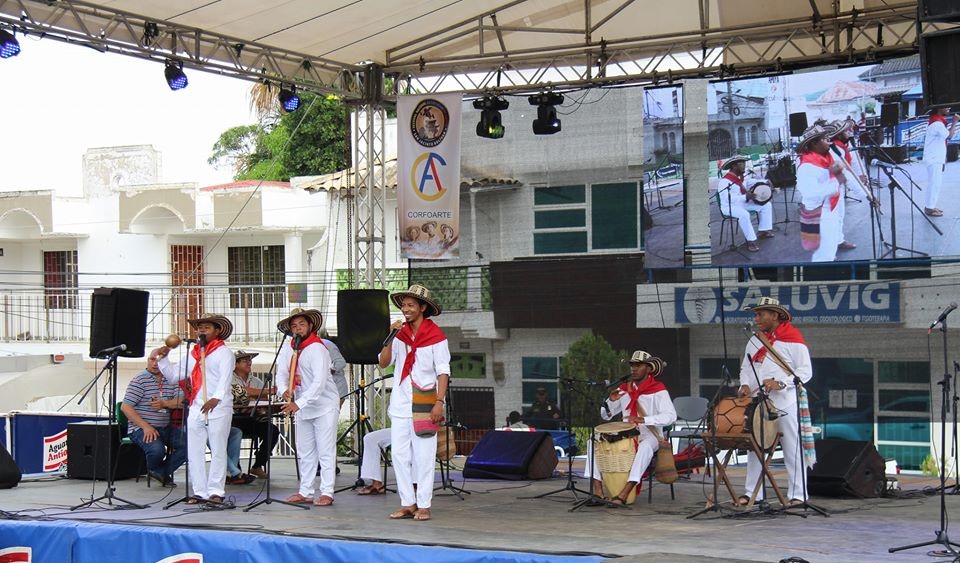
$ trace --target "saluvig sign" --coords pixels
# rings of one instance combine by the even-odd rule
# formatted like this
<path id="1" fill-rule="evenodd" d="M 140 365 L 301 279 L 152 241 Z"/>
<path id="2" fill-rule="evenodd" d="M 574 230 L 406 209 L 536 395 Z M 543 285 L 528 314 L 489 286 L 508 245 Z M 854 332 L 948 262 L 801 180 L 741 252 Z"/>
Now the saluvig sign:
<path id="1" fill-rule="evenodd" d="M 721 306 L 726 322 L 752 321 L 753 312 L 744 308 L 756 303 L 762 295 L 777 298 L 793 315 L 795 323 L 806 324 L 884 323 L 901 323 L 900 283 L 894 282 L 879 282 L 880 283 L 848 284 L 777 285 L 762 287 L 724 287 L 722 296 L 719 288 L 702 286 L 675 288 L 675 323 L 680 324 L 700 324 L 719 323 L 721 319 Z"/>

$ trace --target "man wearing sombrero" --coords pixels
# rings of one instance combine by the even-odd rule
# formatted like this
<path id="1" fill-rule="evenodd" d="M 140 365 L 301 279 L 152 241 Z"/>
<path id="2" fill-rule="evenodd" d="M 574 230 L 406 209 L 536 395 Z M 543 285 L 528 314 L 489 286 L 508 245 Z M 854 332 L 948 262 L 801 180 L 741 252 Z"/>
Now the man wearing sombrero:
<path id="1" fill-rule="evenodd" d="M 744 397 L 756 395 L 759 389 L 758 383 L 763 386 L 774 406 L 781 415 L 776 419 L 778 432 L 782 433 L 781 443 L 788 476 L 788 498 L 791 504 L 804 503 L 807 498 L 803 473 L 815 460 L 815 454 L 808 455 L 806 442 L 802 451 L 799 437 L 798 404 L 795 376 L 804 384 L 812 378 L 812 366 L 809 351 L 801 332 L 791 324 L 792 315 L 773 297 L 761 297 L 758 303 L 751 308 L 754 313 L 754 320 L 760 334 L 755 335 L 748 341 L 740 372 L 740 383 L 739 396 Z M 738 499 L 738 504 L 746 505 L 761 476 L 761 463 L 754 453 L 749 452 L 745 487 L 746 493 Z M 764 338 L 776 353 L 769 352 L 764 342 Z M 758 500 L 763 498 L 763 487 L 759 488 Z M 809 446 L 812 452 L 812 435 Z"/>
<path id="2" fill-rule="evenodd" d="M 441 330 L 430 318 L 441 314 L 441 309 L 425 286 L 414 284 L 406 291 L 391 294 L 391 300 L 402 312 L 404 319 L 390 324 L 391 334 L 396 334 L 396 338 L 388 341 L 379 354 L 379 364 L 382 369 L 394 363 L 397 367 L 390 402 L 392 454 L 401 508 L 389 515 L 393 519 L 412 518 L 416 520 L 431 520 L 432 489 L 435 473 L 435 459 L 437 452 L 437 432 L 442 419 L 450 371 L 450 354 L 447 339 Z M 420 484 L 415 492 L 414 483 Z"/>
<path id="3" fill-rule="evenodd" d="M 637 449 L 625 486 L 619 491 L 609 491 L 618 493 L 610 500 L 618 504 L 625 504 L 631 489 L 635 487 L 650 464 L 659 447 L 664 427 L 674 423 L 677 417 L 671 398 L 664 384 L 656 379 L 663 371 L 665 364 L 661 359 L 641 350 L 636 350 L 630 358 L 630 378 L 611 392 L 600 412 L 601 416 L 604 420 L 609 420 L 618 415 L 622 415 L 622 420 L 636 425 L 638 433 L 637 440 Z M 593 479 L 594 491 L 602 495 L 599 482 L 600 472 L 594 456 L 593 470 L 585 472 L 585 476 Z"/>
<path id="4" fill-rule="evenodd" d="M 943 211 L 936 207 L 941 189 L 947 153 L 947 144 L 953 136 L 957 124 L 960 118 L 957 114 L 953 115 L 948 129 L 946 116 L 950 113 L 950 107 L 943 107 L 932 110 L 928 122 L 925 134 L 923 161 L 928 173 L 928 186 L 925 196 L 925 202 L 924 213 L 929 216 L 938 217 L 943 215 Z"/>
<path id="5" fill-rule="evenodd" d="M 760 250 L 750 217 L 750 212 L 757 212 L 759 220 L 759 238 L 774 238 L 772 230 L 774 220 L 773 207 L 771 201 L 761 204 L 754 201 L 752 192 L 745 187 L 744 178 L 748 157 L 743 155 L 736 155 L 723 162 L 721 169 L 727 171 L 718 183 L 717 188 L 720 210 L 724 215 L 736 218 L 747 242 L 747 249 L 752 252 L 756 252 Z"/>
<path id="6" fill-rule="evenodd" d="M 843 241 L 841 230 L 841 219 L 839 207 L 846 181 L 842 166 L 833 160 L 830 153 L 828 136 L 832 131 L 819 125 L 813 125 L 804 132 L 797 147 L 797 151 L 800 155 L 800 164 L 797 169 L 797 179 L 796 186 L 801 195 L 801 242 L 805 250 L 813 250 L 812 262 L 829 262 L 835 260 L 838 247 Z"/>
<path id="7" fill-rule="evenodd" d="M 339 394 L 332 378 L 330 353 L 317 334 L 322 328 L 322 316 L 318 310 L 297 308 L 276 325 L 279 331 L 291 337 L 291 344 L 283 346 L 277 361 L 277 389 L 287 403 L 281 408 L 282 412 L 295 415 L 297 452 L 300 480 L 298 492 L 285 499 L 290 503 L 312 503 L 317 506 L 331 506 L 334 500 L 336 457 L 336 435 L 339 412 Z M 313 500 L 318 464 L 320 468 L 319 495 Z"/>
<path id="8" fill-rule="evenodd" d="M 233 420 L 232 426 L 239 429 L 244 435 L 257 437 L 258 445 L 255 453 L 254 464 L 250 471 L 251 475 L 261 478 L 267 478 L 266 465 L 279 435 L 279 428 L 271 422 L 265 422 L 258 416 L 249 416 L 249 409 L 245 411 L 238 411 L 238 415 Z M 260 353 L 239 350 L 235 353 L 236 363 L 231 385 L 235 394 L 239 394 L 249 400 L 254 400 L 265 406 L 270 396 L 277 393 L 276 387 L 267 387 L 263 380 L 251 374 L 252 370 L 252 360 Z M 235 405 L 238 408 L 248 406 L 244 403 Z M 243 473 L 239 474 L 240 480 L 245 480 Z"/>
<path id="9" fill-rule="evenodd" d="M 164 346 L 152 352 L 160 357 L 158 365 L 166 380 L 175 383 L 187 378 L 187 397 L 189 408 L 187 419 L 187 456 L 190 480 L 194 494 L 188 502 L 194 504 L 204 501 L 217 506 L 224 502 L 227 455 L 227 445 L 233 413 L 233 399 L 231 384 L 235 363 L 234 355 L 224 342 L 233 332 L 232 322 L 226 316 L 215 314 L 207 314 L 195 319 L 188 319 L 188 323 L 197 331 L 198 342 L 178 364 L 171 363 L 168 356 L 170 347 Z M 211 461 L 208 473 L 205 458 L 208 442 L 211 453 Z"/>
<path id="10" fill-rule="evenodd" d="M 879 208 L 879 200 L 874 199 L 872 192 L 868 192 L 866 188 L 869 184 L 868 177 L 863 169 L 861 159 L 850 150 L 849 143 L 856 124 L 853 120 L 849 119 L 844 121 L 837 121 L 833 123 L 828 134 L 833 159 L 842 167 L 848 189 L 852 187 L 860 197 L 867 199 L 875 207 Z M 840 240 L 837 250 L 852 250 L 856 248 L 855 244 L 846 240 L 843 231 L 843 222 L 845 215 L 846 197 L 841 197 L 838 204 Z"/>

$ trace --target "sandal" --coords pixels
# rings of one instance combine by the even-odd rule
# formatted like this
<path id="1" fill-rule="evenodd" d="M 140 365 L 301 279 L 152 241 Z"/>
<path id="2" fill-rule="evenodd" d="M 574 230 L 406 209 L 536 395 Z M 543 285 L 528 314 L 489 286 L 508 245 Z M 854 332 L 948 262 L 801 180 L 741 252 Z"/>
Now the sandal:
<path id="1" fill-rule="evenodd" d="M 224 503 L 224 499 L 222 496 L 218 495 L 211 495 L 206 501 L 207 503 L 214 504 L 222 504 Z"/>
<path id="2" fill-rule="evenodd" d="M 943 216 L 943 211 L 938 208 L 924 208 L 924 213 L 929 216 L 935 217 L 939 217 Z"/>
<path id="3" fill-rule="evenodd" d="M 414 518 L 414 516 L 417 511 L 416 505 L 408 507 L 401 507 L 401 509 L 391 513 L 389 516 L 390 519 L 405 519 Z"/>
<path id="4" fill-rule="evenodd" d="M 374 487 L 373 485 L 369 485 L 361 488 L 356 494 L 363 496 L 370 495 L 376 495 L 385 494 L 385 486 Z"/>
<path id="5" fill-rule="evenodd" d="M 414 520 L 421 521 L 426 521 L 432 518 L 430 508 L 422 508 L 417 510 L 413 517 Z"/>
<path id="6" fill-rule="evenodd" d="M 305 497 L 299 493 L 297 493 L 288 497 L 285 502 L 289 503 L 298 504 L 308 504 L 313 502 L 311 498 Z"/>
<path id="7" fill-rule="evenodd" d="M 805 504 L 805 501 L 804 501 L 800 499 L 794 498 L 789 500 L 787 506 L 789 507 L 793 507 L 800 506 Z"/>
<path id="8" fill-rule="evenodd" d="M 322 495 L 314 501 L 314 505 L 320 507 L 333 505 L 334 501 L 333 497 L 326 495 Z"/>
<path id="9" fill-rule="evenodd" d="M 609 499 L 609 502 L 616 505 L 626 505 L 626 500 L 618 495 L 613 497 Z"/>
<path id="10" fill-rule="evenodd" d="M 199 504 L 206 501 L 207 500 L 203 498 L 198 495 L 191 495 L 185 502 L 186 504 L 193 505 Z"/>
<path id="11" fill-rule="evenodd" d="M 750 502 L 750 497 L 749 497 L 745 495 L 740 495 L 735 502 L 735 505 L 740 506 L 747 506 Z"/>

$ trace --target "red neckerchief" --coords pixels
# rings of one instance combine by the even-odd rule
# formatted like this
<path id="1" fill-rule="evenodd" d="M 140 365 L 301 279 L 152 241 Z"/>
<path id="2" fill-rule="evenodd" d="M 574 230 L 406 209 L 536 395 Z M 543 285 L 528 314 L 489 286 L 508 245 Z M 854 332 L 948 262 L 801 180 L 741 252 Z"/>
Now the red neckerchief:
<path id="1" fill-rule="evenodd" d="M 929 116 L 928 125 L 933 123 L 938 122 L 942 123 L 947 128 L 947 122 L 946 117 L 937 113 L 935 113 Z"/>
<path id="2" fill-rule="evenodd" d="M 627 414 L 630 416 L 638 416 L 638 400 L 641 395 L 654 393 L 666 390 L 665 385 L 649 374 L 638 384 L 628 382 L 621 384 L 618 388 L 629 395 L 630 401 L 627 407 Z"/>
<path id="3" fill-rule="evenodd" d="M 321 340 L 315 333 L 311 333 L 308 337 L 302 340 L 298 349 L 295 345 L 295 339 L 290 341 L 290 345 L 294 352 L 296 358 L 296 362 L 292 362 L 293 367 L 290 375 L 291 379 L 291 383 L 290 388 L 293 389 L 300 385 L 301 381 L 301 377 L 299 371 L 299 356 L 303 349 L 304 349 L 311 344 L 318 343 L 322 344 Z"/>
<path id="4" fill-rule="evenodd" d="M 742 178 L 738 176 L 731 171 L 725 174 L 723 178 L 728 180 L 733 183 L 740 187 L 740 194 L 746 194 L 747 192 L 743 182 Z"/>
<path id="5" fill-rule="evenodd" d="M 808 163 L 821 168 L 825 169 L 829 171 L 833 161 L 831 156 L 828 154 L 822 155 L 812 151 L 801 153 L 800 162 L 801 164 Z M 836 194 L 830 196 L 830 209 L 833 210 L 838 206 L 840 195 L 839 189 Z M 830 178 L 835 179 L 836 177 L 834 173 L 830 170 Z"/>
<path id="6" fill-rule="evenodd" d="M 410 375 L 416 358 L 416 350 L 421 347 L 426 347 L 446 340 L 445 336 L 439 327 L 431 320 L 428 318 L 423 320 L 414 339 L 414 334 L 409 323 L 404 323 L 396 338 L 408 345 L 410 348 L 407 353 L 402 369 L 400 382 L 402 383 L 406 377 Z"/>
<path id="7" fill-rule="evenodd" d="M 834 138 L 832 142 L 836 146 L 840 148 L 843 152 L 843 156 L 848 164 L 852 165 L 852 154 L 846 142 L 839 138 Z"/>
<path id="8" fill-rule="evenodd" d="M 202 386 L 202 379 L 200 357 L 201 359 L 201 347 L 199 344 L 192 349 L 191 354 L 195 361 L 193 369 L 191 373 L 191 385 L 188 396 L 188 402 L 191 404 Z M 205 355 L 208 356 L 217 349 L 225 345 L 222 339 L 217 338 L 208 341 L 204 349 Z"/>
<path id="9" fill-rule="evenodd" d="M 778 341 L 793 343 L 798 343 L 807 345 L 800 331 L 788 321 L 782 321 L 774 330 L 769 332 L 765 332 L 771 346 Z M 761 363 L 766 355 L 768 351 L 766 347 L 762 346 L 753 356 L 753 363 Z"/>

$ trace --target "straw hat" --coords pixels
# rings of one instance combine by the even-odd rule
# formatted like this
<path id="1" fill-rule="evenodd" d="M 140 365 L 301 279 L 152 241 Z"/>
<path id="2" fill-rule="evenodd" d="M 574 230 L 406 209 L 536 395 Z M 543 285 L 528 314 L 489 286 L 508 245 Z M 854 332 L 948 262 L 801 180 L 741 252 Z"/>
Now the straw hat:
<path id="1" fill-rule="evenodd" d="M 404 297 L 412 297 L 427 305 L 427 309 L 424 313 L 424 317 L 428 317 L 440 315 L 442 311 L 441 308 L 432 297 L 430 290 L 423 286 L 418 284 L 414 284 L 406 291 L 391 294 L 390 299 L 397 308 L 400 308 Z"/>
<path id="2" fill-rule="evenodd" d="M 297 317 L 303 317 L 312 324 L 312 332 L 317 333 L 322 329 L 323 318 L 321 313 L 315 309 L 294 308 L 287 317 L 277 323 L 277 330 L 284 334 L 291 335 L 290 325 L 293 319 Z"/>
<path id="3" fill-rule="evenodd" d="M 195 319 L 188 319 L 188 323 L 194 328 L 201 323 L 210 323 L 219 329 L 219 338 L 225 340 L 233 333 L 233 323 L 224 315 L 208 313 L 203 315 L 199 318 Z"/>
<path id="4" fill-rule="evenodd" d="M 746 162 L 750 160 L 750 157 L 743 155 L 738 154 L 729 158 L 722 163 L 721 168 L 723 170 L 729 169 L 732 165 L 738 162 Z"/>
<path id="5" fill-rule="evenodd" d="M 630 364 L 641 363 L 648 364 L 651 368 L 647 375 L 655 377 L 661 374 L 666 366 L 666 362 L 661 359 L 641 350 L 634 351 L 629 361 Z"/>
<path id="6" fill-rule="evenodd" d="M 832 132 L 828 135 L 831 139 L 836 137 L 841 134 L 852 130 L 856 125 L 855 121 L 851 119 L 840 121 L 836 121 L 831 124 Z"/>
<path id="7" fill-rule="evenodd" d="M 260 354 L 257 352 L 249 352 L 241 349 L 235 352 L 235 360 L 238 361 L 245 359 L 253 359 Z"/>
<path id="8" fill-rule="evenodd" d="M 757 304 L 747 308 L 754 311 L 759 310 L 770 310 L 779 313 L 781 320 L 789 321 L 792 320 L 792 316 L 788 310 L 782 305 L 780 303 L 778 299 L 771 297 L 761 297 Z"/>
<path id="9" fill-rule="evenodd" d="M 808 145 L 814 141 L 828 135 L 831 131 L 819 125 L 814 125 L 805 130 L 796 148 L 798 153 L 807 151 L 809 149 Z"/>

